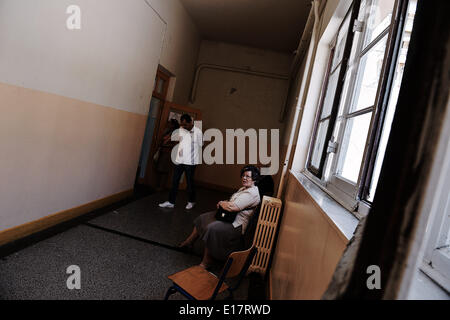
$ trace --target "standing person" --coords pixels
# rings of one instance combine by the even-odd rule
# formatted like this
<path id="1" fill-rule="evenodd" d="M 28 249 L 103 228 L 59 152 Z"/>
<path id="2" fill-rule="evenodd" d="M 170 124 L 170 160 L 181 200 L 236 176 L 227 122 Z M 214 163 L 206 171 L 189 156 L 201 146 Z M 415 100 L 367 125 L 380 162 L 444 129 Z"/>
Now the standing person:
<path id="1" fill-rule="evenodd" d="M 195 127 L 191 117 L 187 114 L 183 114 L 180 120 L 180 129 L 177 131 L 180 139 L 176 156 L 171 190 L 169 194 L 169 200 L 159 204 L 159 207 L 166 208 L 174 208 L 180 180 L 184 171 L 187 183 L 188 198 L 188 202 L 185 208 L 189 210 L 195 206 L 196 194 L 193 180 L 196 166 L 200 164 L 202 147 L 203 143 L 202 132 L 199 128 Z"/>
<path id="2" fill-rule="evenodd" d="M 171 152 L 172 148 L 176 145 L 176 141 L 171 141 L 171 136 L 174 131 L 180 127 L 179 122 L 175 119 L 171 119 L 168 127 L 164 132 L 157 152 L 157 156 L 155 160 L 155 166 L 157 177 L 157 190 L 162 190 L 166 183 L 167 177 L 169 173 L 172 166 L 171 157 Z"/>

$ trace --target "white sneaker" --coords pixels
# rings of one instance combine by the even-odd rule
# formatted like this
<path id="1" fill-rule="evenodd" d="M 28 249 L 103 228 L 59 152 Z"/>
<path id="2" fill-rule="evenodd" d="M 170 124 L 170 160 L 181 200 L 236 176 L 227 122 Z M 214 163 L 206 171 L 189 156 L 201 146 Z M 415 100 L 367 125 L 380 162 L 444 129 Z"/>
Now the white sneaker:
<path id="1" fill-rule="evenodd" d="M 170 203 L 172 202 L 166 201 L 164 203 L 160 203 L 159 206 L 159 207 L 164 208 L 174 208 L 174 204 Z"/>
<path id="2" fill-rule="evenodd" d="M 195 205 L 195 202 L 188 202 L 185 208 L 188 210 L 192 209 Z"/>

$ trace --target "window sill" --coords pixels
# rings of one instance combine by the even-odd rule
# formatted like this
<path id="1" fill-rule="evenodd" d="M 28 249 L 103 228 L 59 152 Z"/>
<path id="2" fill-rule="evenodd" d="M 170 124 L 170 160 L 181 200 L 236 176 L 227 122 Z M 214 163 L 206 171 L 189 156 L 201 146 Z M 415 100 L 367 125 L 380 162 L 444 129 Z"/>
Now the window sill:
<path id="1" fill-rule="evenodd" d="M 447 300 L 450 298 L 449 294 L 431 279 L 427 274 L 420 270 L 417 270 L 416 276 L 413 280 L 413 282 L 407 298 L 409 300 Z"/>
<path id="2" fill-rule="evenodd" d="M 429 277 L 430 281 L 434 281 L 432 282 L 437 286 L 448 292 L 450 292 L 450 286 L 449 279 L 446 277 L 445 272 L 449 273 L 447 269 L 442 269 L 442 265 L 440 269 L 436 268 L 436 266 L 431 266 L 432 263 L 429 264 L 424 261 L 423 262 L 419 269 L 422 272 Z"/>
<path id="3" fill-rule="evenodd" d="M 358 224 L 359 220 L 349 211 L 332 198 L 304 174 L 302 173 L 291 171 L 291 173 L 304 188 L 320 208 L 343 235 L 349 240 L 351 239 Z"/>

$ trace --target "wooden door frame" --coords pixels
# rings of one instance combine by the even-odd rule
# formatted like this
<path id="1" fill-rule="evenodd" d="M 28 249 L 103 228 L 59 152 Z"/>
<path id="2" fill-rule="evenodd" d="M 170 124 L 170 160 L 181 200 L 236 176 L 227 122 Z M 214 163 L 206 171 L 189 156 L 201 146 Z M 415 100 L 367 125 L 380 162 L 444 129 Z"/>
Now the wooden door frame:
<path id="1" fill-rule="evenodd" d="M 187 106 L 180 105 L 172 102 L 166 101 L 165 101 L 160 118 L 160 122 L 161 124 L 163 120 L 166 124 L 169 116 L 170 110 L 171 109 L 175 109 L 183 111 L 186 113 L 192 113 L 196 114 L 195 122 L 202 119 L 202 111 L 198 109 Z M 160 125 L 159 126 L 157 136 L 158 140 L 156 141 L 159 141 L 162 137 L 165 127 Z"/>
<path id="2" fill-rule="evenodd" d="M 202 119 L 202 114 L 201 110 L 167 101 L 164 101 L 163 107 L 160 111 L 158 116 L 159 120 L 156 126 L 157 128 L 156 139 L 152 141 L 149 153 L 149 160 L 147 163 L 147 165 L 144 178 L 139 182 L 149 185 L 153 184 L 152 183 L 152 175 L 154 172 L 152 165 L 152 161 L 153 157 L 157 150 L 158 144 L 161 140 L 167 124 L 169 115 L 171 109 L 175 109 L 187 113 L 196 114 L 195 121 Z"/>
<path id="3" fill-rule="evenodd" d="M 147 176 L 149 171 L 148 168 L 153 158 L 159 137 L 158 133 L 160 132 L 159 127 L 163 108 L 166 101 L 169 86 L 171 75 L 166 72 L 162 67 L 163 66 L 158 66 L 157 72 L 156 72 L 154 85 L 150 102 L 149 114 L 151 112 L 151 102 L 153 98 L 155 98 L 161 101 L 161 106 L 158 111 L 156 118 L 155 126 L 149 151 L 149 156 L 147 161 L 147 165 L 145 169 L 145 174 L 143 178 L 138 175 L 137 182 L 140 184 L 144 184 L 148 181 Z M 159 79 L 161 79 L 165 81 L 161 94 L 157 90 Z M 149 115 L 147 117 L 147 123 L 148 121 Z M 157 135 L 157 139 L 155 139 L 155 135 Z M 144 136 L 146 133 L 144 131 Z M 142 153 L 142 146 L 141 151 Z"/>

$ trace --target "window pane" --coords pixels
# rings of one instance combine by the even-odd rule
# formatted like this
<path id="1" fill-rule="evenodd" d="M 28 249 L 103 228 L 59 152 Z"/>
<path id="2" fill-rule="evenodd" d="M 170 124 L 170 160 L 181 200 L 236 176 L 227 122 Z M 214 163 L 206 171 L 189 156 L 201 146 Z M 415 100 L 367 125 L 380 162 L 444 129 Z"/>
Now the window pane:
<path id="1" fill-rule="evenodd" d="M 329 120 L 326 120 L 322 122 L 319 122 L 318 126 L 317 135 L 315 140 L 314 147 L 311 160 L 311 165 L 317 169 L 319 169 L 320 163 L 321 158 L 325 143 L 326 135 L 329 122 Z"/>
<path id="2" fill-rule="evenodd" d="M 160 78 L 159 77 L 157 85 L 156 92 L 160 94 L 164 94 L 163 93 L 165 82 L 165 80 Z"/>
<path id="3" fill-rule="evenodd" d="M 323 105 L 322 113 L 320 119 L 322 119 L 328 117 L 331 113 L 332 108 L 335 95 L 340 69 L 342 67 L 338 67 L 334 73 L 330 74 L 328 81 L 327 91 L 326 94 Z"/>
<path id="4" fill-rule="evenodd" d="M 408 10 L 408 16 L 405 25 L 405 29 L 402 38 L 401 46 L 394 75 L 394 81 L 391 90 L 388 104 L 383 125 L 382 133 L 379 144 L 371 183 L 369 193 L 367 200 L 373 201 L 385 153 L 390 133 L 401 84 L 402 80 L 405 63 L 413 24 L 416 5 L 416 1 L 411 1 Z"/>
<path id="5" fill-rule="evenodd" d="M 369 15 L 369 19 L 367 22 L 366 35 L 364 45 L 364 47 L 370 43 L 386 29 L 390 25 L 392 16 L 393 8 L 395 1 L 391 0 L 373 0 L 371 5 Z"/>
<path id="6" fill-rule="evenodd" d="M 335 54 L 333 59 L 332 70 L 337 66 L 342 59 L 346 40 L 350 21 L 351 13 L 349 12 L 345 20 L 340 29 L 337 40 L 336 45 Z"/>
<path id="7" fill-rule="evenodd" d="M 357 102 L 352 105 L 351 112 L 363 109 L 374 105 L 379 82 L 382 69 L 383 63 L 387 40 L 387 35 L 361 58 L 356 83 L 354 101 Z"/>
<path id="8" fill-rule="evenodd" d="M 358 179 L 359 173 L 364 152 L 372 115 L 372 111 L 365 114 L 348 119 L 347 122 L 339 155 L 337 175 L 356 183 Z"/>
<path id="9" fill-rule="evenodd" d="M 348 67 L 348 68 L 345 76 L 343 89 L 341 99 L 339 106 L 338 117 L 342 116 L 347 105 L 348 94 L 351 94 L 351 91 L 349 90 L 349 86 L 352 79 L 352 74 L 354 71 L 354 67 Z"/>

